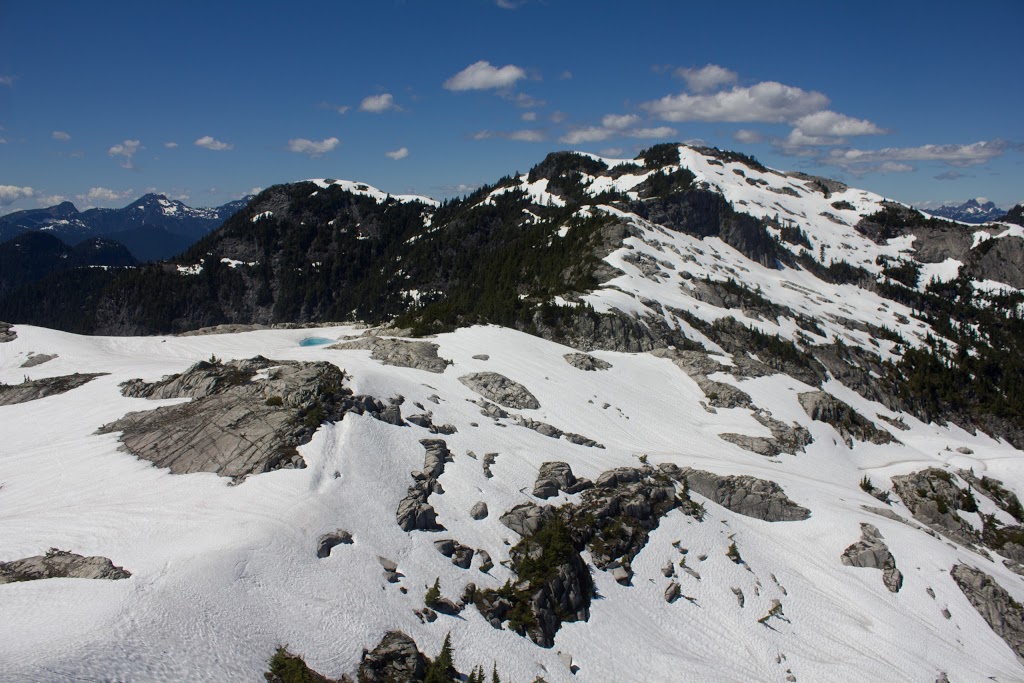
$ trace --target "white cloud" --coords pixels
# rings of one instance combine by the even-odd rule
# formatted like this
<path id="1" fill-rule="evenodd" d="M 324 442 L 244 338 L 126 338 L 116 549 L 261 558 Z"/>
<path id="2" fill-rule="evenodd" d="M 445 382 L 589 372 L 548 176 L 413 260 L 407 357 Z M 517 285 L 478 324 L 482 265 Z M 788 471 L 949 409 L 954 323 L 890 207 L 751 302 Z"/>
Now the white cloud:
<path id="1" fill-rule="evenodd" d="M 384 94 L 369 96 L 363 99 L 359 107 L 360 111 L 375 113 L 381 113 L 390 110 L 396 110 L 400 108 L 394 102 L 393 96 L 388 93 L 382 93 Z"/>
<path id="2" fill-rule="evenodd" d="M 679 68 L 674 72 L 677 77 L 684 79 L 689 89 L 695 92 L 704 92 L 716 89 L 721 86 L 735 83 L 739 77 L 736 72 L 714 64 L 710 64 L 699 68 Z"/>
<path id="3" fill-rule="evenodd" d="M 525 93 L 502 93 L 501 96 L 505 99 L 513 102 L 518 107 L 526 109 L 543 107 L 546 103 L 544 100 L 540 100 Z"/>
<path id="4" fill-rule="evenodd" d="M 178 147 L 179 145 L 178 143 L 173 141 L 168 141 L 170 142 L 165 142 L 163 146 L 168 149 L 173 149 Z"/>
<path id="5" fill-rule="evenodd" d="M 617 131 L 609 128 L 597 126 L 580 128 L 569 131 L 559 139 L 562 143 L 574 145 L 583 143 L 604 141 L 617 134 Z"/>
<path id="6" fill-rule="evenodd" d="M 872 165 L 877 168 L 890 162 L 898 165 L 902 162 L 927 161 L 945 162 L 953 166 L 963 167 L 982 164 L 1002 155 L 1010 145 L 1006 141 L 997 139 L 967 144 L 923 145 L 918 147 L 886 148 L 875 150 L 864 150 L 856 149 L 834 150 L 824 159 L 827 163 L 853 170 L 860 166 Z M 888 168 L 890 173 L 895 167 Z"/>
<path id="7" fill-rule="evenodd" d="M 47 207 L 56 205 L 66 201 L 67 197 L 57 194 L 52 195 L 44 195 L 36 196 L 35 199 L 39 207 Z"/>
<path id="8" fill-rule="evenodd" d="M 51 139 L 59 141 L 67 141 L 71 140 L 71 136 L 69 133 L 62 131 L 53 131 L 51 134 Z"/>
<path id="9" fill-rule="evenodd" d="M 121 166 L 129 169 L 134 168 L 133 158 L 141 146 L 140 140 L 126 140 L 112 146 L 108 150 L 108 155 L 112 157 L 122 157 Z"/>
<path id="10" fill-rule="evenodd" d="M 559 80 L 571 80 L 574 76 L 572 72 L 568 70 L 565 70 L 558 76 Z"/>
<path id="11" fill-rule="evenodd" d="M 559 124 L 563 122 L 569 118 L 567 113 L 560 111 L 555 111 L 550 115 L 550 119 L 554 124 Z"/>
<path id="12" fill-rule="evenodd" d="M 0 144 L 8 144 L 8 142 L 5 138 L 1 137 L 0 138 Z"/>
<path id="13" fill-rule="evenodd" d="M 108 203 L 122 200 L 128 197 L 132 194 L 132 189 L 127 189 L 119 192 L 114 190 L 102 187 L 92 187 L 87 193 L 83 194 L 77 195 L 78 200 L 89 203 L 101 202 Z"/>
<path id="14" fill-rule="evenodd" d="M 337 112 L 342 115 L 346 114 L 352 107 L 347 105 L 343 105 L 334 107 Z"/>
<path id="15" fill-rule="evenodd" d="M 497 138 L 516 141 L 535 142 L 541 142 L 546 140 L 546 136 L 542 131 L 530 129 L 523 129 L 514 131 L 498 131 L 484 130 L 476 132 L 471 136 L 475 140 L 480 140 Z"/>
<path id="16" fill-rule="evenodd" d="M 524 121 L 537 121 L 537 112 L 528 111 L 523 113 L 520 118 Z"/>
<path id="17" fill-rule="evenodd" d="M 824 136 L 841 137 L 884 134 L 886 131 L 868 120 L 858 119 L 828 110 L 824 110 L 809 114 L 796 120 L 795 127 L 799 129 L 805 134 L 811 136 Z"/>
<path id="18" fill-rule="evenodd" d="M 636 124 L 640 119 L 638 116 L 629 114 L 621 115 L 607 114 L 602 119 L 602 125 L 607 128 L 614 129 L 623 129 Z"/>
<path id="19" fill-rule="evenodd" d="M 735 87 L 729 90 L 706 95 L 680 94 L 645 103 L 644 108 L 663 120 L 677 122 L 694 121 L 765 122 L 774 123 L 791 121 L 829 106 L 829 99 L 822 93 L 804 90 L 772 81 L 767 81 L 748 87 Z"/>
<path id="20" fill-rule="evenodd" d="M 193 144 L 199 147 L 214 151 L 224 151 L 233 149 L 233 145 L 228 143 L 222 142 L 208 135 L 200 138 L 195 141 Z"/>
<path id="21" fill-rule="evenodd" d="M 20 199 L 25 198 L 31 198 L 34 194 L 33 188 L 29 187 L 21 187 L 10 185 L 0 185 L 0 207 L 7 206 Z"/>
<path id="22" fill-rule="evenodd" d="M 402 147 L 396 150 L 387 152 L 384 155 L 394 160 L 398 160 L 406 158 L 409 154 L 409 151 L 406 147 Z"/>
<path id="23" fill-rule="evenodd" d="M 443 87 L 451 91 L 482 90 L 500 88 L 506 88 L 512 86 L 519 80 L 526 77 L 526 72 L 521 68 L 511 64 L 499 68 L 492 66 L 489 62 L 481 60 L 467 67 L 444 82 Z"/>
<path id="24" fill-rule="evenodd" d="M 625 133 L 628 137 L 637 138 L 665 138 L 677 136 L 677 131 L 673 128 L 665 126 L 660 127 L 646 128 L 638 128 L 629 130 Z"/>
<path id="25" fill-rule="evenodd" d="M 0 77 L 0 85 L 10 87 L 12 87 L 14 83 L 16 77 L 14 76 L 4 75 Z"/>
<path id="26" fill-rule="evenodd" d="M 307 154 L 311 157 L 318 157 L 333 150 L 341 143 L 337 137 L 330 137 L 320 141 L 316 141 L 302 138 L 290 139 L 288 142 L 288 150 L 292 152 Z"/>
<path id="27" fill-rule="evenodd" d="M 733 139 L 738 142 L 748 144 L 758 143 L 763 141 L 763 137 L 761 133 L 757 131 L 746 129 L 739 129 L 733 135 Z"/>

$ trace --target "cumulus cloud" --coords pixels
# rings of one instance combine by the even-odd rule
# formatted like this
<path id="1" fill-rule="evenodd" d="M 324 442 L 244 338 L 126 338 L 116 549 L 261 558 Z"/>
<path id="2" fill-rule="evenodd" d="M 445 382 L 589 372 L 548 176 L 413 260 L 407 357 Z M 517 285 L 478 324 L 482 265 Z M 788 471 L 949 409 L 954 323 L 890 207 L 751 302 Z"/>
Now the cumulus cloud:
<path id="1" fill-rule="evenodd" d="M 445 81 L 442 87 L 454 91 L 481 90 L 511 87 L 518 81 L 526 77 L 526 73 L 522 68 L 510 64 L 499 68 L 493 66 L 487 61 L 480 60 L 472 64 Z"/>
<path id="2" fill-rule="evenodd" d="M 524 121 L 537 121 L 537 112 L 528 111 L 523 113 L 520 118 Z"/>
<path id="3" fill-rule="evenodd" d="M 359 107 L 360 111 L 375 113 L 380 113 L 388 111 L 400 109 L 395 103 L 392 95 L 388 93 L 384 93 L 377 95 L 369 96 L 363 99 Z"/>
<path id="4" fill-rule="evenodd" d="M 734 87 L 729 90 L 700 95 L 680 94 L 645 103 L 642 107 L 661 119 L 674 122 L 693 121 L 762 122 L 775 123 L 791 121 L 826 108 L 830 100 L 822 93 L 804 90 L 772 81 L 766 81 L 750 87 Z"/>
<path id="5" fill-rule="evenodd" d="M 224 151 L 233 149 L 233 145 L 228 143 L 222 142 L 208 135 L 199 138 L 194 143 L 195 146 L 214 151 Z"/>
<path id="6" fill-rule="evenodd" d="M 565 70 L 558 76 L 559 80 L 571 80 L 574 75 L 571 71 Z"/>
<path id="7" fill-rule="evenodd" d="M 511 101 L 518 107 L 526 109 L 533 108 L 539 108 L 544 106 L 546 102 L 525 93 L 511 93 L 505 92 L 500 95 L 505 99 Z"/>
<path id="8" fill-rule="evenodd" d="M 394 160 L 398 160 L 406 158 L 409 154 L 409 151 L 406 147 L 402 147 L 396 150 L 387 152 L 384 155 Z"/>
<path id="9" fill-rule="evenodd" d="M 827 136 L 843 138 L 843 137 L 884 134 L 886 131 L 870 121 L 851 117 L 829 110 L 823 110 L 802 117 L 796 120 L 795 126 L 804 133 L 811 136 Z"/>
<path id="10" fill-rule="evenodd" d="M 134 167 L 134 156 L 141 147 L 140 140 L 129 140 L 127 139 L 122 142 L 111 146 L 108 150 L 108 155 L 112 157 L 119 157 L 122 159 L 120 163 L 122 167 L 130 169 Z"/>
<path id="11" fill-rule="evenodd" d="M 746 129 L 739 129 L 733 135 L 733 139 L 738 142 L 746 144 L 751 144 L 763 142 L 763 137 L 761 133 L 757 131 Z"/>
<path id="12" fill-rule="evenodd" d="M 14 83 L 16 77 L 8 75 L 0 75 L 0 85 L 10 87 L 12 87 Z"/>
<path id="13" fill-rule="evenodd" d="M 122 191 L 118 191 L 102 187 L 92 187 L 87 193 L 83 194 L 77 195 L 77 199 L 84 202 L 89 203 L 101 202 L 106 203 L 122 200 L 130 196 L 132 192 L 131 188 Z"/>
<path id="14" fill-rule="evenodd" d="M 292 152 L 306 154 L 312 157 L 318 157 L 333 150 L 341 143 L 337 137 L 329 137 L 320 141 L 316 141 L 303 138 L 290 139 L 288 142 L 288 150 Z"/>
<path id="15" fill-rule="evenodd" d="M 176 142 L 172 141 L 167 141 L 169 142 L 165 142 L 163 146 L 168 149 L 173 149 L 178 147 L 180 145 Z"/>
<path id="16" fill-rule="evenodd" d="M 29 187 L 21 187 L 10 185 L 0 185 L 0 207 L 5 207 L 22 198 L 31 198 L 34 194 L 33 188 Z"/>
<path id="17" fill-rule="evenodd" d="M 637 128 L 636 126 L 641 120 L 639 116 L 628 114 L 621 115 L 609 114 L 603 117 L 600 126 L 581 127 L 569 131 L 560 138 L 560 142 L 573 145 L 578 144 L 603 141 L 615 137 L 650 138 L 661 138 L 674 136 L 678 133 L 675 129 L 665 126 L 649 128 Z"/>
<path id="18" fill-rule="evenodd" d="M 660 127 L 646 128 L 636 128 L 628 130 L 624 133 L 629 137 L 636 138 L 645 138 L 649 139 L 673 137 L 677 135 L 676 129 L 665 126 Z"/>
<path id="19" fill-rule="evenodd" d="M 862 166 L 894 163 L 939 161 L 954 166 L 964 167 L 982 164 L 1003 155 L 1010 145 L 1004 140 L 997 139 L 966 144 L 945 144 L 941 145 L 929 144 L 916 147 L 895 147 L 872 150 L 851 149 L 833 150 L 826 158 L 826 162 L 852 170 Z"/>
<path id="20" fill-rule="evenodd" d="M 55 194 L 51 195 L 44 195 L 36 196 L 35 200 L 40 207 L 47 207 L 56 205 L 66 201 L 67 197 L 59 194 Z"/>
<path id="21" fill-rule="evenodd" d="M 54 131 L 50 134 L 52 139 L 58 141 L 70 141 L 72 136 L 68 133 L 64 131 Z"/>
<path id="22" fill-rule="evenodd" d="M 604 141 L 617 134 L 617 131 L 612 129 L 601 126 L 592 126 L 571 130 L 559 138 L 560 142 L 573 145 L 583 143 Z"/>
<path id="23" fill-rule="evenodd" d="M 546 137 L 543 131 L 531 129 L 523 129 L 514 131 L 500 131 L 484 130 L 476 132 L 471 136 L 475 140 L 493 139 L 496 138 L 516 141 L 535 142 L 540 142 L 545 141 Z"/>
<path id="24" fill-rule="evenodd" d="M 621 115 L 609 114 L 602 117 L 602 125 L 607 128 L 619 130 L 634 125 L 639 122 L 640 118 L 638 116 L 629 114 Z"/>
<path id="25" fill-rule="evenodd" d="M 718 65 L 709 64 L 699 68 L 678 68 L 673 74 L 683 79 L 691 91 L 698 92 L 704 92 L 716 89 L 723 86 L 735 83 L 738 78 L 737 73 Z"/>

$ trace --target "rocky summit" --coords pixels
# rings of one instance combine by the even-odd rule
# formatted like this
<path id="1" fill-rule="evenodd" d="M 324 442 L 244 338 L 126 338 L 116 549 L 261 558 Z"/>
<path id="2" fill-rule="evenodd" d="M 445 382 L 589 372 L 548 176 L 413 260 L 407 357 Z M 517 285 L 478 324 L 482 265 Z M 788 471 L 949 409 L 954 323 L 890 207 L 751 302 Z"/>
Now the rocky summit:
<path id="1" fill-rule="evenodd" d="M 0 609 L 0 668 L 10 680 L 441 681 L 1008 681 L 1024 679 L 1024 392 L 1024 228 L 1014 222 L 952 222 L 832 179 L 770 169 L 747 155 L 706 147 L 663 143 L 627 160 L 561 151 L 452 201 L 389 193 L 359 182 L 322 178 L 268 187 L 179 258 L 130 268 L 49 267 L 0 287 Z"/>

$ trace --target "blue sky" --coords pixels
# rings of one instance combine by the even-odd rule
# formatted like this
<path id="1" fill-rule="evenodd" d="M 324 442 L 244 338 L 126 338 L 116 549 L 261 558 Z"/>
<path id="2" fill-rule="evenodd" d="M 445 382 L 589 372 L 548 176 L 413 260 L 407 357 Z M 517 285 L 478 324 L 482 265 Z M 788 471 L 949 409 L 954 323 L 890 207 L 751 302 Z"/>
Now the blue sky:
<path id="1" fill-rule="evenodd" d="M 357 179 L 391 192 L 451 196 L 532 166 L 550 151 L 569 148 L 628 158 L 655 142 L 694 140 L 751 154 L 770 166 L 827 175 L 911 203 L 958 201 L 982 195 L 1005 207 L 1024 200 L 1023 61 L 1015 33 L 1024 22 L 1024 2 L 996 2 L 732 2 L 728 3 L 478 0 L 279 3 L 119 2 L 84 3 L 7 0 L 0 7 L 0 213 L 70 200 L 80 207 L 124 205 L 146 191 L 160 191 L 194 206 L 213 206 L 270 184 L 314 177 Z"/>

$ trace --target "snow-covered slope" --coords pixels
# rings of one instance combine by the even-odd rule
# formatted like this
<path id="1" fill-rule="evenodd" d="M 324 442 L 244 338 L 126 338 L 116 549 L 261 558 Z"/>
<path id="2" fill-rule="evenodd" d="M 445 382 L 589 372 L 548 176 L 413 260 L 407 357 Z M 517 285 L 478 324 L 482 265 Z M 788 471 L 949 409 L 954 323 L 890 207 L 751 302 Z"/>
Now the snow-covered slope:
<path id="1" fill-rule="evenodd" d="M 781 374 L 740 381 L 725 375 L 777 418 L 806 426 L 815 440 L 802 454 L 764 458 L 717 437 L 722 432 L 766 434 L 749 409 L 704 409 L 705 394 L 669 360 L 645 354 L 594 353 L 613 367 L 586 373 L 562 359 L 568 348 L 504 328 L 474 327 L 436 338 L 440 356 L 453 362 L 443 374 L 379 364 L 365 352 L 299 346 L 303 338 L 361 334 L 359 329 L 279 330 L 191 337 L 87 338 L 18 325 L 16 340 L 0 345 L 0 379 L 7 382 L 79 372 L 111 373 L 65 394 L 0 408 L 0 516 L 0 561 L 40 554 L 49 547 L 107 557 L 133 574 L 127 581 L 53 579 L 0 586 L 0 662 L 8 680 L 256 681 L 276 647 L 285 643 L 319 671 L 333 677 L 356 670 L 362 652 L 392 628 L 406 631 L 431 656 L 451 631 L 459 670 L 495 661 L 504 681 L 668 680 L 683 681 L 881 680 L 932 681 L 944 670 L 951 680 L 1019 680 L 1024 668 L 958 589 L 948 571 L 957 562 L 979 567 L 1024 602 L 1022 580 L 997 561 L 914 528 L 911 515 L 898 501 L 890 509 L 903 523 L 865 510 L 882 504 L 857 486 L 863 476 L 886 489 L 890 478 L 929 466 L 969 468 L 1024 491 L 1024 456 L 1002 442 L 903 416 L 909 431 L 892 430 L 901 443 L 846 445 L 832 426 L 809 419 L 796 398 L 809 387 Z M 577 476 L 595 479 L 610 468 L 639 465 L 641 457 L 655 465 L 665 463 L 773 480 L 812 515 L 802 522 L 768 522 L 741 516 L 707 500 L 704 522 L 674 511 L 665 516 L 633 563 L 633 586 L 618 585 L 607 571 L 593 570 L 596 592 L 589 621 L 563 624 L 550 651 L 508 630 L 494 630 L 473 607 L 426 624 L 414 616 L 436 576 L 445 595 L 458 599 L 467 583 L 496 589 L 512 576 L 502 562 L 519 537 L 497 519 L 502 512 L 528 500 L 541 463 L 567 461 Z M 273 359 L 327 360 L 347 370 L 356 393 L 405 398 L 405 415 L 419 404 L 459 431 L 443 437 L 453 455 L 430 499 L 446 532 L 401 531 L 394 510 L 421 464 L 427 430 L 352 414 L 322 427 L 301 452 L 309 467 L 255 475 L 235 487 L 213 473 L 173 475 L 119 450 L 116 434 L 95 435 L 99 426 L 154 403 L 120 396 L 118 383 L 135 378 L 153 380 L 210 357 L 245 358 L 260 354 Z M 580 446 L 480 414 L 476 395 L 456 379 L 466 373 L 498 372 L 528 387 L 542 408 L 516 412 L 599 441 L 605 449 Z M 905 578 L 898 594 L 887 591 L 877 570 L 844 566 L 839 555 L 860 537 L 861 522 L 878 527 Z M 455 567 L 432 544 L 441 537 L 489 552 L 496 565 L 489 573 Z M 884 430 L 889 411 L 833 384 L 829 387 Z M 668 604 L 663 566 L 683 560 L 694 574 L 676 570 L 684 599 Z M 318 560 L 317 538 L 341 527 L 355 540 Z M 29 371 L 19 367 L 29 351 L 59 356 Z M 394 560 L 403 579 L 387 584 L 378 557 Z M 489 479 L 471 454 L 497 453 Z M 477 501 L 485 501 L 492 513 L 478 522 L 468 512 Z M 779 600 L 784 618 L 758 623 Z M 557 652 L 568 653 L 579 670 L 574 677 Z M 735 542 L 744 564 L 726 557 Z M 555 505 L 579 498 L 560 493 Z"/>

